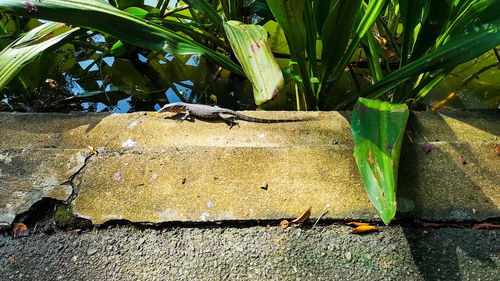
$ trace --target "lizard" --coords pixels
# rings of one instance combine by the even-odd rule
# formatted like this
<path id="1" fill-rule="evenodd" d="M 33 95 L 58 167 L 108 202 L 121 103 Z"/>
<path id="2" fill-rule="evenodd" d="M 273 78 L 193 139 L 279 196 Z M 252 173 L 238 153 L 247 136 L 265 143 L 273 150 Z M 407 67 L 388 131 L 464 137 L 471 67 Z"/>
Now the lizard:
<path id="1" fill-rule="evenodd" d="M 193 117 L 210 120 L 221 120 L 230 126 L 230 130 L 235 125 L 239 126 L 235 119 L 238 119 L 250 122 L 263 123 L 299 122 L 310 120 L 308 119 L 264 119 L 252 117 L 242 114 L 230 109 L 200 104 L 195 104 L 180 102 L 170 103 L 165 105 L 158 111 L 159 113 L 166 112 L 185 113 L 183 117 L 178 120 L 181 121 L 188 120 L 193 120 Z"/>

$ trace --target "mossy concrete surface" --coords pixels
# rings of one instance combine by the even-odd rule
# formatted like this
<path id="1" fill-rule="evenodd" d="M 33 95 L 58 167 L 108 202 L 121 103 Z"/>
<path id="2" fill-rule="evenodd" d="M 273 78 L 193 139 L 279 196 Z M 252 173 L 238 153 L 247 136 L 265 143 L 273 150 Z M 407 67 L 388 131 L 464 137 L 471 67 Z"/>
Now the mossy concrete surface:
<path id="1" fill-rule="evenodd" d="M 311 121 L 273 124 L 261 124 L 242 121 L 230 130 L 224 123 L 199 121 L 182 123 L 170 118 L 170 114 L 137 112 L 132 114 L 0 114 L 0 225 L 7 226 L 14 219 L 13 215 L 26 211 L 28 206 L 43 197 L 72 201 L 74 213 L 98 224 L 117 218 L 138 222 L 244 220 L 253 219 L 277 219 L 298 216 L 312 206 L 311 217 L 317 218 L 326 210 L 325 218 L 348 219 L 377 219 L 378 215 L 367 197 L 353 157 L 353 144 L 350 124 L 350 113 L 332 112 L 242 112 L 255 117 L 283 119 L 307 118 Z M 411 114 L 400 165 L 397 217 L 414 217 L 432 220 L 481 220 L 500 216 L 500 174 L 498 170 L 500 159 L 493 150 L 500 134 L 500 113 L 496 111 L 483 112 L 415 113 Z M 424 142 L 432 145 L 431 151 L 426 153 L 421 146 Z M 87 146 L 95 147 L 101 155 L 92 155 Z"/>

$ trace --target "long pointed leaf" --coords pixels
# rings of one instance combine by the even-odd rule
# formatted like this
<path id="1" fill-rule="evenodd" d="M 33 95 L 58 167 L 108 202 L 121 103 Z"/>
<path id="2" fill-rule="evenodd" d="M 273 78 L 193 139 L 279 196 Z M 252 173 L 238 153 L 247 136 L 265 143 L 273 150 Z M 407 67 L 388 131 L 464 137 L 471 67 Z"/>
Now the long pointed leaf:
<path id="1" fill-rule="evenodd" d="M 335 65 L 335 67 L 332 71 L 329 76 L 334 79 L 334 83 L 337 83 L 344 70 L 345 67 L 351 58 L 357 48 L 359 43 L 365 34 L 371 27 L 379 15 L 385 5 L 386 0 L 370 0 L 369 4 L 364 14 L 353 35 L 345 53 L 340 59 L 339 63 Z M 328 79 L 324 79 L 321 83 L 326 83 Z M 320 87 L 323 89 L 325 87 Z"/>
<path id="2" fill-rule="evenodd" d="M 323 84 L 327 81 L 333 69 L 335 69 L 340 63 L 349 44 L 352 33 L 363 1 L 359 0 L 340 0 L 335 3 L 324 23 L 322 31 L 322 36 L 323 46 L 328 46 L 328 51 L 322 51 L 322 64 L 320 78 Z"/>
<path id="3" fill-rule="evenodd" d="M 407 106 L 404 104 L 395 104 L 362 98 L 359 99 L 354 109 L 351 122 L 354 141 L 354 155 L 365 185 L 366 191 L 373 204 L 376 208 L 385 224 L 389 224 L 396 212 L 396 193 L 399 158 L 402 141 L 409 113 Z"/>
<path id="4" fill-rule="evenodd" d="M 441 74 L 441 70 L 446 69 L 452 70 L 456 66 L 479 56 L 496 46 L 500 45 L 500 18 L 497 16 L 500 9 L 500 0 L 492 3 L 488 9 L 484 9 L 482 13 L 472 22 L 466 28 L 462 33 L 448 40 L 445 45 L 431 52 L 425 56 L 413 62 L 406 65 L 398 70 L 393 72 L 377 83 L 338 105 L 337 109 L 344 108 L 354 102 L 358 97 L 363 96 L 371 98 L 378 98 L 387 91 L 397 86 L 418 74 L 428 72 L 437 71 Z"/>
<path id="5" fill-rule="evenodd" d="M 168 29 L 141 19 L 117 9 L 105 2 L 100 0 L 54 0 L 32 1 L 2 0 L 0 3 L 0 8 L 5 8 L 10 12 L 22 16 L 29 16 L 53 21 L 62 22 L 77 26 L 90 28 L 105 32 L 125 42 L 144 48 L 178 54 L 202 54 L 217 64 L 233 72 L 243 75 L 242 69 L 227 57 L 191 40 L 180 35 Z"/>
<path id="6" fill-rule="evenodd" d="M 303 17 L 305 4 L 303 0 L 290 0 L 286 1 L 276 0 L 267 0 L 268 5 L 278 23 L 283 30 L 287 38 L 289 46 L 292 56 L 297 62 L 307 102 L 305 110 L 309 110 L 315 108 L 316 104 L 316 99 L 310 81 L 310 77 L 305 55 L 306 50 L 305 45 L 306 32 Z"/>

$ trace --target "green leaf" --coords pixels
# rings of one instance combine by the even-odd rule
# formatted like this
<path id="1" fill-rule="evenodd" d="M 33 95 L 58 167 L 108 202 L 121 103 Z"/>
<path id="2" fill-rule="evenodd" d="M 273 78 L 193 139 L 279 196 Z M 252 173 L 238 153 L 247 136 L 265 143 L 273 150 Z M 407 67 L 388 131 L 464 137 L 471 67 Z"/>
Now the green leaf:
<path id="1" fill-rule="evenodd" d="M 332 0 L 321 0 L 317 1 L 313 1 L 313 5 L 314 19 L 316 24 L 316 28 L 320 37 L 322 37 L 322 32 L 324 24 L 330 12 L 331 3 L 335 1 Z"/>
<path id="2" fill-rule="evenodd" d="M 396 193 L 399 159 L 402 141 L 409 113 L 407 106 L 404 104 L 395 104 L 362 98 L 359 98 L 354 109 L 351 123 L 354 140 L 354 155 L 365 186 L 366 192 L 386 225 L 390 223 L 396 212 Z"/>
<path id="3" fill-rule="evenodd" d="M 407 65 L 409 53 L 410 54 L 414 44 L 414 30 L 418 23 L 422 12 L 422 7 L 428 4 L 428 0 L 413 0 L 411 1 L 399 1 L 400 8 L 403 28 L 403 42 L 400 66 Z"/>
<path id="4" fill-rule="evenodd" d="M 331 62 L 334 63 L 334 67 L 332 70 L 325 73 L 325 77 L 329 77 L 334 80 L 334 83 L 337 83 L 344 71 L 344 69 L 354 53 L 358 45 L 365 34 L 371 27 L 379 15 L 385 5 L 386 0 L 370 0 L 365 12 L 363 13 L 360 21 L 352 35 L 346 51 L 345 51 L 343 55 L 338 58 L 339 62 Z M 322 84 L 321 89 L 325 90 L 324 86 L 328 81 L 330 79 L 325 79 L 323 78 L 321 82 Z M 331 45 L 335 42 L 330 42 Z M 345 31 L 339 31 L 344 33 Z M 324 30 L 326 27 L 323 27 Z"/>
<path id="5" fill-rule="evenodd" d="M 303 0 L 290 0 L 286 1 L 278 0 L 267 0 L 268 5 L 276 20 L 285 33 L 292 57 L 297 63 L 298 72 L 302 78 L 303 84 L 302 84 L 305 94 L 306 104 L 304 109 L 309 110 L 315 108 L 316 104 L 316 98 L 313 91 L 312 86 L 309 82 L 310 80 L 310 76 L 305 54 L 306 50 L 304 37 L 306 39 L 306 30 L 303 18 L 305 4 Z"/>
<path id="6" fill-rule="evenodd" d="M 10 0 L 1 0 L 0 7 L 8 8 L 10 12 L 20 16 L 29 17 L 34 17 L 58 22 L 62 22 L 76 26 L 89 28 L 108 33 L 124 42 L 147 49 L 168 52 L 176 54 L 202 54 L 215 63 L 229 70 L 238 74 L 243 75 L 242 69 L 229 58 L 217 52 L 194 41 L 182 36 L 171 30 L 139 18 L 117 9 L 105 2 L 100 0 L 59 0 L 29 1 L 36 7 L 37 12 L 28 13 L 24 1 Z"/>
<path id="7" fill-rule="evenodd" d="M 237 21 L 224 22 L 224 27 L 228 39 L 238 60 L 242 66 L 245 73 L 253 86 L 254 97 L 256 104 L 260 106 L 274 99 L 279 91 L 284 85 L 284 79 L 279 65 L 275 59 L 271 50 L 267 42 L 267 32 L 262 26 L 245 24 Z"/>
<path id="8" fill-rule="evenodd" d="M 383 75 L 380 63 L 378 52 L 379 45 L 376 44 L 374 36 L 370 31 L 364 35 L 362 42 L 366 46 L 364 47 L 373 83 L 377 82 L 383 78 Z"/>
<path id="9" fill-rule="evenodd" d="M 214 8 L 205 0 L 183 0 L 193 8 L 197 10 L 206 18 L 212 23 L 214 23 L 218 30 L 223 30 L 223 28 L 222 19 Z"/>
<path id="10" fill-rule="evenodd" d="M 46 49 L 52 47 L 78 29 L 79 28 L 72 28 L 64 24 L 58 23 L 46 23 L 31 30 L 19 38 L 3 49 L 0 53 L 0 90 L 2 90 L 8 83 L 24 66 L 32 61 Z"/>
<path id="11" fill-rule="evenodd" d="M 334 6 L 326 19 L 322 28 L 322 38 L 323 46 L 328 46 L 328 51 L 324 50 L 322 53 L 322 65 L 320 77 L 321 81 L 325 84 L 332 72 L 342 60 L 350 41 L 357 18 L 361 8 L 362 0 L 341 0 L 336 2 Z"/>
<path id="12" fill-rule="evenodd" d="M 450 71 L 456 66 L 479 56 L 500 44 L 500 17 L 498 17 L 498 11 L 500 11 L 500 1 L 494 2 L 469 24 L 466 27 L 462 34 L 457 35 L 448 40 L 443 46 L 391 73 L 377 83 L 339 104 L 336 109 L 344 108 L 354 102 L 356 98 L 362 96 L 374 99 L 379 97 L 388 91 L 415 76 L 422 73 L 430 72 L 433 76 L 435 72 L 442 76 L 444 70 Z"/>
<path id="13" fill-rule="evenodd" d="M 419 58 L 435 45 L 436 39 L 441 35 L 449 20 L 450 15 L 451 11 L 449 1 L 445 0 L 433 0 L 429 2 L 429 6 L 424 17 L 425 18 L 419 32 L 414 45 L 412 55 L 411 53 L 410 61 L 413 61 Z"/>

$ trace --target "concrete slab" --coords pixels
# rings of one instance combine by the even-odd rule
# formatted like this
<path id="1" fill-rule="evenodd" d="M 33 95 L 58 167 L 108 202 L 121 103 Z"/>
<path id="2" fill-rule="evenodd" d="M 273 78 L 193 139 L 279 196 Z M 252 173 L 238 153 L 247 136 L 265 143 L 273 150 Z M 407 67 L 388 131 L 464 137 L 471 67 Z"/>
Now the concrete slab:
<path id="1" fill-rule="evenodd" d="M 71 149 L 69 150 L 49 148 L 45 149 L 0 149 L 0 228 L 9 228 L 16 215 L 26 211 L 36 202 L 45 197 L 49 197 L 58 200 L 67 200 L 72 193 L 73 189 L 68 181 L 72 175 L 78 171 L 83 165 L 85 161 L 85 155 L 80 151 Z"/>
<path id="2" fill-rule="evenodd" d="M 350 126 L 350 113 L 334 112 L 244 112 L 249 115 L 261 118 L 314 118 L 306 122 L 271 124 L 258 124 L 241 121 L 240 126 L 229 130 L 225 124 L 199 121 L 182 123 L 169 119 L 169 114 L 139 112 L 131 114 L 0 114 L 0 147 L 4 152 L 28 147 L 53 154 L 56 149 L 75 153 L 90 145 L 98 148 L 103 158 L 91 157 L 75 179 L 73 185 L 78 196 L 72 201 L 75 213 L 98 224 L 115 218 L 143 222 L 261 219 L 276 219 L 299 215 L 311 205 L 313 218 L 319 217 L 328 205 L 328 212 L 325 217 L 348 219 L 373 219 L 379 217 L 366 195 L 352 153 L 353 144 Z M 408 136 L 401 159 L 399 181 L 398 217 L 415 217 L 434 220 L 481 220 L 492 217 L 500 217 L 500 174 L 498 170 L 500 159 L 494 152 L 493 145 L 500 135 L 500 113 L 496 111 L 485 112 L 415 113 L 410 117 Z M 425 153 L 420 146 L 427 142 L 433 145 L 431 153 Z M 15 188 L 9 185 L 10 193 L 16 193 Z M 462 157 L 468 162 L 462 165 Z M 69 169 L 60 164 L 60 169 Z"/>

